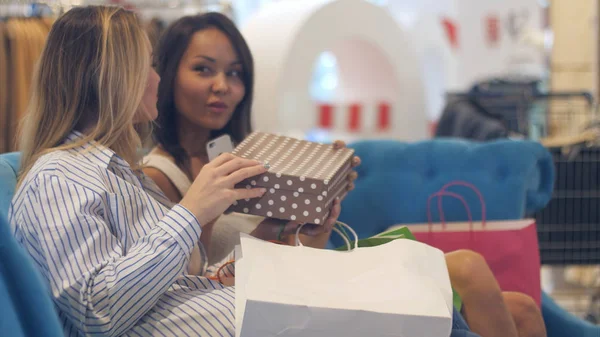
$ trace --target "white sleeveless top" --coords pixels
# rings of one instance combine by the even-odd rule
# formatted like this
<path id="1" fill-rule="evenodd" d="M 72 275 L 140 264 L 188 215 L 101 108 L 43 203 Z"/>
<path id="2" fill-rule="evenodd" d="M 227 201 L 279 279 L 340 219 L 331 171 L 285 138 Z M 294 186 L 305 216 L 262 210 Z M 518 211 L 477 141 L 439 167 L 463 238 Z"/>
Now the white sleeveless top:
<path id="1" fill-rule="evenodd" d="M 262 217 L 243 214 L 233 213 L 220 216 L 214 226 L 211 242 L 210 250 L 208 253 L 210 265 L 226 258 L 240 242 L 240 232 L 248 234 L 253 231 L 256 227 L 264 218 Z M 158 153 L 157 149 L 153 149 L 149 154 L 144 157 L 142 162 L 145 167 L 151 167 L 161 171 L 173 184 L 182 196 L 186 194 L 192 183 L 188 177 L 175 163 L 172 159 Z"/>
<path id="2" fill-rule="evenodd" d="M 169 158 L 158 153 L 156 148 L 143 158 L 143 165 L 146 167 L 151 167 L 159 170 L 168 177 L 169 180 L 174 184 L 181 196 L 185 195 L 191 186 L 191 182 L 188 177 L 176 164 L 176 163 Z"/>

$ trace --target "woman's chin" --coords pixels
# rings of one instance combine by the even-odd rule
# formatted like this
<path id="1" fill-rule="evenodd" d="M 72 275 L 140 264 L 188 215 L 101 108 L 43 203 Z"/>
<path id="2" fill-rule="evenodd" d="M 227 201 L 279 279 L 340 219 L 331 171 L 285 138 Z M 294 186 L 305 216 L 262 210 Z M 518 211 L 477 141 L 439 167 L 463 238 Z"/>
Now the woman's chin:
<path id="1" fill-rule="evenodd" d="M 228 121 L 229 120 L 224 121 L 212 120 L 210 121 L 204 121 L 197 126 L 199 126 L 212 131 L 216 131 L 221 130 L 227 125 Z"/>
<path id="2" fill-rule="evenodd" d="M 215 131 L 222 130 L 226 126 L 229 121 L 229 118 L 216 118 L 213 116 L 198 116 L 194 118 L 185 118 L 184 116 L 180 116 L 178 123 L 182 128 L 193 130 L 206 130 Z"/>

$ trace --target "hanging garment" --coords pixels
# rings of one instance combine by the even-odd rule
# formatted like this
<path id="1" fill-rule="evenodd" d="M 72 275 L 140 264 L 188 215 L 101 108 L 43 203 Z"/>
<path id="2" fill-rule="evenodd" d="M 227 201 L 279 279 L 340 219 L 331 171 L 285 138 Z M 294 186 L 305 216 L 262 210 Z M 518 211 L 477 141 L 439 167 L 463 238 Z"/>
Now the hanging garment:
<path id="1" fill-rule="evenodd" d="M 5 22 L 0 22 L 0 153 L 8 152 L 10 148 L 9 144 L 10 144 L 8 132 L 9 127 L 11 124 L 9 111 L 10 99 L 9 91 L 10 63 L 10 52 L 7 37 L 7 30 Z"/>
<path id="2" fill-rule="evenodd" d="M 11 99 L 10 104 L 7 109 L 7 113 L 9 117 L 9 123 L 7 126 L 8 151 L 16 150 L 16 137 L 18 124 L 16 120 L 17 112 L 21 105 L 20 103 L 23 99 L 22 94 L 25 90 L 21 88 L 23 84 L 20 79 L 26 71 L 24 56 L 22 52 L 21 44 L 24 43 L 23 30 L 20 20 L 16 19 L 9 19 L 6 24 L 7 32 L 6 37 L 9 45 L 11 62 L 10 67 L 12 70 L 9 74 L 9 79 L 8 94 Z"/>
<path id="3" fill-rule="evenodd" d="M 448 104 L 444 110 L 441 117 L 436 130 L 436 137 L 453 137 L 471 139 L 481 141 L 485 141 L 500 138 L 507 138 L 509 134 L 507 129 L 501 121 L 487 114 L 476 104 L 468 99 L 460 99 Z"/>
<path id="4" fill-rule="evenodd" d="M 26 111 L 29 100 L 33 74 L 35 69 L 36 64 L 42 52 L 49 30 L 49 25 L 47 20 L 36 18 L 11 18 L 6 22 L 7 37 L 10 53 L 10 58 L 11 62 L 9 66 L 12 70 L 9 74 L 8 84 L 8 95 L 10 98 L 10 104 L 7 109 L 8 123 L 5 128 L 8 146 L 6 150 L 10 151 L 14 151 L 18 149 L 17 134 L 18 125 Z"/>

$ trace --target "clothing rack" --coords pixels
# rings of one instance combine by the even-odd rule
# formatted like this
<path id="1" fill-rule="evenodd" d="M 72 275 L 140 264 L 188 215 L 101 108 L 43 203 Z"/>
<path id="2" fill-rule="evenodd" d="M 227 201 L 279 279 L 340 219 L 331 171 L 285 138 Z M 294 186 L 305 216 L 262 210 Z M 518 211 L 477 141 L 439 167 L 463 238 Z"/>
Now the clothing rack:
<path id="1" fill-rule="evenodd" d="M 20 1 L 2 1 L 0 5 L 0 153 L 18 150 L 18 145 L 16 137 L 18 126 L 25 112 L 29 99 L 29 92 L 35 65 L 42 51 L 55 15 L 61 7 L 58 2 Z"/>
<path id="2" fill-rule="evenodd" d="M 581 284 L 592 273 L 599 273 L 599 269 L 589 269 L 592 264 L 600 267 L 600 179 L 600 115 L 597 103 L 589 92 L 545 92 L 543 81 L 526 79 L 499 79 L 476 84 L 469 92 L 452 92 L 447 95 L 448 102 L 435 135 L 487 140 L 517 136 L 521 138 L 539 141 L 552 153 L 555 170 L 555 178 L 553 195 L 547 206 L 535 214 L 527 214 L 536 218 L 537 230 L 541 263 L 557 276 L 561 289 L 551 292 L 569 311 L 595 323 L 600 322 L 600 287 Z M 576 306 L 571 303 L 585 303 Z M 563 280 L 567 275 L 570 281 Z"/>
<path id="3" fill-rule="evenodd" d="M 221 11 L 230 7 L 221 1 L 202 1 L 199 5 L 199 1 L 189 0 L 90 0 L 84 0 L 80 1 L 64 0 L 0 0 L 0 17 L 27 17 L 60 14 L 72 7 L 78 5 L 90 5 L 121 6 L 139 12 L 158 10 L 173 10 L 196 9 L 203 11 Z"/>
<path id="4" fill-rule="evenodd" d="M 20 17 L 24 18 L 31 17 L 39 17 L 54 16 L 57 14 L 62 12 L 63 5 L 57 1 L 48 1 L 44 2 L 36 1 L 0 1 L 0 18 L 7 18 L 11 17 L 15 18 Z"/>
<path id="5" fill-rule="evenodd" d="M 467 100 L 482 107 L 478 110 L 481 114 L 501 120 L 510 132 L 534 140 L 540 140 L 555 135 L 550 124 L 558 124 L 575 128 L 570 134 L 578 134 L 586 122 L 594 118 L 593 114 L 596 110 L 593 96 L 588 92 L 580 91 L 566 92 L 541 92 L 533 90 L 529 87 L 511 92 L 448 92 L 447 101 Z M 562 130 L 563 135 L 566 130 Z"/>
<path id="6" fill-rule="evenodd" d="M 544 92 L 540 81 L 532 80 L 513 81 L 504 79 L 495 79 L 475 85 L 469 92 L 454 92 L 447 94 L 449 103 L 439 123 L 437 136 L 447 136 L 443 132 L 462 138 L 474 138 L 474 130 L 491 130 L 488 137 L 478 140 L 489 140 L 516 136 L 540 142 L 552 153 L 555 166 L 556 178 L 553 196 L 546 208 L 535 214 L 542 265 L 600 264 L 600 207 L 600 153 L 600 120 L 595 100 L 589 92 Z M 472 125 L 476 117 L 482 121 L 479 125 Z M 462 116 L 468 112 L 468 118 Z"/>

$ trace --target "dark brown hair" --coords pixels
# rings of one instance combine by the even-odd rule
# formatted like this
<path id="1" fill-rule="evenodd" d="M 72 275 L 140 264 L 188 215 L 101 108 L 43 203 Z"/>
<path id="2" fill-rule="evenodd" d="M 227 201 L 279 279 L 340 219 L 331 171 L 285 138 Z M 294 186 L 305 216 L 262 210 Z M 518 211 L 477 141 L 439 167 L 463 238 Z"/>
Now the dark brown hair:
<path id="1" fill-rule="evenodd" d="M 174 100 L 174 87 L 179 65 L 192 37 L 197 32 L 209 28 L 216 28 L 227 36 L 237 53 L 242 65 L 242 80 L 245 86 L 245 96 L 236 108 L 229 122 L 220 130 L 212 130 L 211 139 L 228 133 L 236 144 L 240 142 L 251 132 L 251 119 L 250 112 L 252 103 L 254 74 L 253 59 L 249 48 L 242 35 L 233 22 L 223 14 L 213 12 L 200 15 L 183 17 L 169 26 L 162 35 L 155 53 L 156 59 L 156 69 L 161 78 L 158 91 L 158 116 L 154 134 L 154 140 L 173 156 L 178 165 L 182 165 L 187 159 L 187 155 L 179 143 L 176 126 L 177 111 Z"/>

